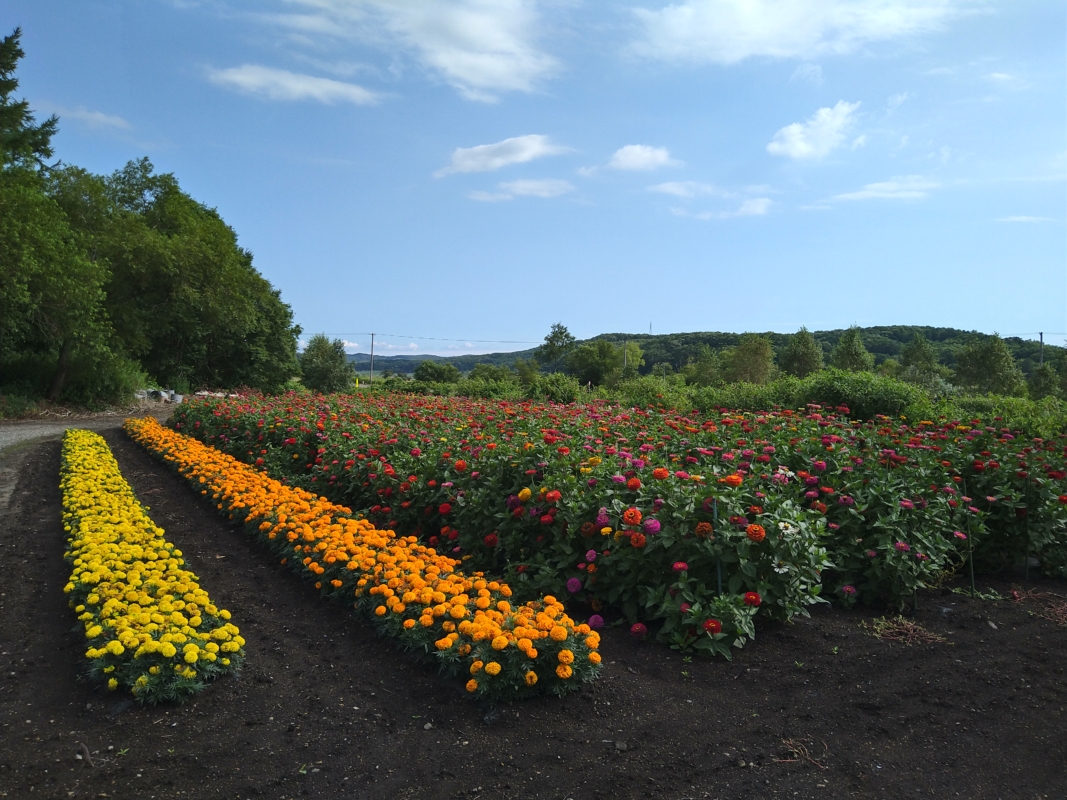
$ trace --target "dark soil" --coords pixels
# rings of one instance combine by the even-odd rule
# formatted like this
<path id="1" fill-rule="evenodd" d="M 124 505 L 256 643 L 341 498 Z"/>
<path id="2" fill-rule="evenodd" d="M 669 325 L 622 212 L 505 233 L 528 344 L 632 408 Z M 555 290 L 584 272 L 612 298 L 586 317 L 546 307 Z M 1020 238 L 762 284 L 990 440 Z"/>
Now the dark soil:
<path id="1" fill-rule="evenodd" d="M 9 509 L 0 509 L 0 797 L 21 798 L 574 798 L 827 798 L 854 797 L 1067 798 L 1067 629 L 1039 616 L 1037 603 L 973 600 L 944 590 L 920 594 L 915 622 L 947 639 L 947 643 L 906 645 L 877 640 L 860 626 L 876 614 L 820 606 L 811 619 L 767 628 L 732 661 L 686 659 L 658 643 L 633 641 L 622 628 L 608 628 L 602 640 L 602 679 L 565 699 L 548 697 L 489 710 L 376 636 L 350 612 L 320 600 L 311 587 L 280 567 L 147 453 L 114 429 L 104 432 L 127 478 L 220 606 L 230 609 L 247 642 L 247 664 L 239 677 L 222 680 L 184 707 L 140 707 L 80 680 L 84 646 L 61 589 L 67 580 L 58 485 L 59 441 L 45 441 L 16 451 L 18 483 Z M 1065 583 L 1018 578 L 982 579 L 1005 595 L 1014 587 L 1067 594 Z"/>

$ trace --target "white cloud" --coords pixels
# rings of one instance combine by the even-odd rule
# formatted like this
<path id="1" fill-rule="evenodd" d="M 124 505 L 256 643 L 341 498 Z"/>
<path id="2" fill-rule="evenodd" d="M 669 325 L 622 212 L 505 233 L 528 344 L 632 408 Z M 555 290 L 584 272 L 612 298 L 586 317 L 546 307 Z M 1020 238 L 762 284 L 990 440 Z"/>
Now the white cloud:
<path id="1" fill-rule="evenodd" d="M 108 128 L 124 130 L 128 130 L 132 127 L 129 122 L 120 116 L 106 114 L 102 112 L 89 110 L 82 106 L 72 109 L 48 105 L 47 109 L 55 113 L 63 120 L 76 120 L 84 123 L 93 128 Z"/>
<path id="2" fill-rule="evenodd" d="M 524 179 L 501 183 L 499 187 L 515 196 L 533 196 L 543 198 L 553 198 L 574 191 L 575 187 L 566 180 L 554 179 Z"/>
<path id="3" fill-rule="evenodd" d="M 805 62 L 798 65 L 789 80 L 789 83 L 803 81 L 817 85 L 821 85 L 823 81 L 822 69 L 820 65 Z"/>
<path id="4" fill-rule="evenodd" d="M 610 159 L 608 166 L 615 169 L 624 170 L 652 170 L 666 166 L 674 166 L 682 163 L 671 158 L 667 148 L 659 148 L 646 145 L 627 145 L 617 150 Z"/>
<path id="5" fill-rule="evenodd" d="M 821 108 L 805 123 L 793 123 L 778 130 L 766 149 L 770 154 L 785 156 L 796 159 L 821 159 L 844 142 L 853 123 L 853 114 L 860 107 L 861 103 L 851 103 L 841 100 L 832 108 L 827 107 Z"/>
<path id="6" fill-rule="evenodd" d="M 541 157 L 569 152 L 570 148 L 552 144 L 547 136 L 539 135 L 526 135 L 506 139 L 496 143 L 476 146 L 468 148 L 458 148 L 453 152 L 449 166 L 434 172 L 435 178 L 449 174 L 491 171 L 510 165 L 528 162 Z"/>
<path id="7" fill-rule="evenodd" d="M 470 192 L 467 196 L 470 199 L 482 202 L 495 202 L 508 201 L 513 199 L 513 195 L 506 193 L 496 193 L 479 190 Z"/>
<path id="8" fill-rule="evenodd" d="M 901 106 L 906 101 L 912 96 L 910 92 L 903 92 L 892 95 L 887 102 L 887 112 L 891 113 Z"/>
<path id="9" fill-rule="evenodd" d="M 739 208 L 733 211 L 706 212 L 694 213 L 690 212 L 685 209 L 676 207 L 671 208 L 671 213 L 677 216 L 690 217 L 703 220 L 736 218 L 740 217 L 765 215 L 770 209 L 772 202 L 769 198 L 753 198 L 744 201 Z"/>
<path id="10" fill-rule="evenodd" d="M 634 13 L 643 29 L 643 37 L 631 47 L 638 55 L 665 60 L 734 64 L 751 57 L 795 58 L 812 59 L 823 55 L 853 52 L 867 43 L 939 31 L 968 6 L 967 0 L 687 0 L 655 10 L 635 9 Z"/>
<path id="11" fill-rule="evenodd" d="M 867 139 L 866 135 L 861 135 L 852 142 L 850 149 L 854 151 L 859 148 L 865 146 Z"/>
<path id="12" fill-rule="evenodd" d="M 566 180 L 556 179 L 522 179 L 498 184 L 499 192 L 475 191 L 471 192 L 467 195 L 469 199 L 484 202 L 497 202 L 510 201 L 516 197 L 523 196 L 537 197 L 547 199 L 558 197 L 575 191 L 575 187 Z"/>
<path id="13" fill-rule="evenodd" d="M 1009 216 L 1007 217 L 999 218 L 997 222 L 1028 223 L 1033 223 L 1048 222 L 1052 221 L 1051 218 L 1030 216 Z"/>
<path id="14" fill-rule="evenodd" d="M 995 72 L 987 75 L 987 79 L 999 83 L 1009 83 L 1015 80 L 1013 76 L 1007 73 Z"/>
<path id="15" fill-rule="evenodd" d="M 926 197 L 929 190 L 938 188 L 940 184 L 918 175 L 893 177 L 890 181 L 866 184 L 860 191 L 833 196 L 833 200 L 894 199 L 920 199 Z"/>
<path id="16" fill-rule="evenodd" d="M 359 343 L 346 340 L 342 340 L 344 349 L 347 352 L 353 353 L 357 351 L 361 346 Z"/>
<path id="17" fill-rule="evenodd" d="M 454 0 L 450 2 L 413 2 L 409 0 L 289 0 L 305 9 L 304 13 L 276 14 L 263 18 L 308 39 L 310 44 L 317 45 L 324 39 L 345 39 L 369 43 L 392 54 L 408 51 L 426 68 L 439 75 L 468 99 L 486 102 L 496 101 L 498 92 L 512 91 L 535 92 L 539 81 L 558 72 L 558 61 L 538 48 L 540 21 L 535 0 Z"/>
<path id="18" fill-rule="evenodd" d="M 323 103 L 347 102 L 360 105 L 377 103 L 379 95 L 358 85 L 259 65 L 246 64 L 239 67 L 210 71 L 209 76 L 214 83 L 249 93 L 262 95 L 274 100 L 294 101 L 299 100 L 313 100 Z"/>
<path id="19" fill-rule="evenodd" d="M 707 195 L 713 195 L 726 197 L 731 195 L 709 184 L 691 181 L 683 181 L 681 182 L 667 182 L 648 187 L 648 191 L 655 192 L 685 198 L 692 198 Z"/>

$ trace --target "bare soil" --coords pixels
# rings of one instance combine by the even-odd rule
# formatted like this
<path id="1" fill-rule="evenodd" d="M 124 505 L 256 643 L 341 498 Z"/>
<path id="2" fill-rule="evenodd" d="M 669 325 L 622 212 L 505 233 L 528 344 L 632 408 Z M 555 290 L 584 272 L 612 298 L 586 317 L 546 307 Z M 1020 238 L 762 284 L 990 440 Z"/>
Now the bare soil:
<path id="1" fill-rule="evenodd" d="M 972 599 L 943 590 L 920 593 L 913 621 L 946 641 L 907 645 L 875 638 L 862 626 L 884 612 L 819 607 L 808 620 L 765 628 L 733 661 L 687 659 L 662 645 L 632 640 L 621 626 L 604 630 L 602 678 L 565 699 L 550 697 L 494 708 L 482 707 L 380 638 L 347 609 L 320 601 L 312 588 L 277 564 L 117 428 L 118 420 L 103 430 L 128 480 L 220 606 L 230 609 L 248 643 L 246 668 L 181 707 L 141 707 L 81 680 L 84 644 L 62 590 L 68 576 L 60 517 L 58 438 L 37 442 L 11 452 L 0 466 L 18 481 L 5 508 L 0 503 L 0 797 L 21 798 L 565 798 L 1022 798 L 1067 798 L 1067 628 L 1041 616 L 1039 603 Z M 980 588 L 1067 593 L 1065 583 L 1007 576 L 981 579 Z"/>

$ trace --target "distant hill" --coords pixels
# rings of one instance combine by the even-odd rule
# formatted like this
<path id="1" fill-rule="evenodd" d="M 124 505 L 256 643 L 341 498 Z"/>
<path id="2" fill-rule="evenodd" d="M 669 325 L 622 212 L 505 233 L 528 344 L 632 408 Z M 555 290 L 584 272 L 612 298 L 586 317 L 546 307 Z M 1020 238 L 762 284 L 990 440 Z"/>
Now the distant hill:
<path id="1" fill-rule="evenodd" d="M 654 335 L 644 334 L 605 333 L 592 338 L 614 342 L 636 341 L 643 349 L 645 365 L 640 371 L 648 374 L 656 364 L 668 364 L 676 371 L 697 355 L 702 344 L 718 350 L 734 346 L 739 342 L 741 334 L 722 332 L 694 332 Z M 904 346 L 911 341 L 916 333 L 921 333 L 935 348 L 943 365 L 955 367 L 957 351 L 973 338 L 986 338 L 988 334 L 951 328 L 923 326 L 876 326 L 861 329 L 864 344 L 879 364 L 889 358 L 899 359 Z M 419 363 L 425 360 L 451 363 L 462 372 L 467 372 L 479 363 L 513 366 L 517 359 L 528 360 L 534 356 L 535 348 L 521 351 L 475 355 L 445 356 L 408 354 L 385 356 L 375 354 L 375 372 L 411 373 Z M 1038 341 L 1009 337 L 1005 340 L 1022 372 L 1028 376 L 1038 364 L 1040 345 Z M 821 345 L 827 360 L 845 329 L 811 332 Z M 1044 358 L 1059 367 L 1067 354 L 1067 349 L 1045 343 Z M 776 353 L 786 346 L 791 334 L 767 332 L 762 334 L 771 341 Z M 370 365 L 370 354 L 358 353 L 348 355 L 358 372 L 368 372 Z"/>

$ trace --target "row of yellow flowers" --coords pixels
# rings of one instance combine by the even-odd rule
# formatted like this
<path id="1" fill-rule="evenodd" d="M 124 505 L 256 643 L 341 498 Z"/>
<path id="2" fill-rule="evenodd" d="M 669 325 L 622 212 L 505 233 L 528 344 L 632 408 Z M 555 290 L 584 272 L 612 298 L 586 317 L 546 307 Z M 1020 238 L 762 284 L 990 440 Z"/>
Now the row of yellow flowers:
<path id="1" fill-rule="evenodd" d="M 555 597 L 512 606 L 510 586 L 477 573 L 463 574 L 460 562 L 419 544 L 415 537 L 399 537 L 392 531 L 378 529 L 349 510 L 299 488 L 290 487 L 217 450 L 159 425 L 153 418 L 126 421 L 126 430 L 135 440 L 170 463 L 205 496 L 211 497 L 219 511 L 241 524 L 293 568 L 313 581 L 322 594 L 354 607 L 369 618 L 380 632 L 395 639 L 405 648 L 436 661 L 444 675 L 463 678 L 468 692 L 480 697 L 511 698 L 548 691 L 562 694 L 597 676 L 600 661 L 598 633 L 571 620 Z"/>
<path id="2" fill-rule="evenodd" d="M 236 670 L 242 661 L 244 642 L 226 610 L 217 609 L 192 572 L 185 569 L 181 551 L 163 537 L 164 531 L 154 524 L 123 477 L 105 441 L 97 434 L 82 430 L 67 430 L 63 441 L 61 479 L 64 529 L 68 535 L 66 557 L 73 569 L 64 591 L 84 628 L 90 676 L 112 690 L 127 689 L 141 702 L 181 701 L 204 688 L 207 682 L 225 673 Z"/>

